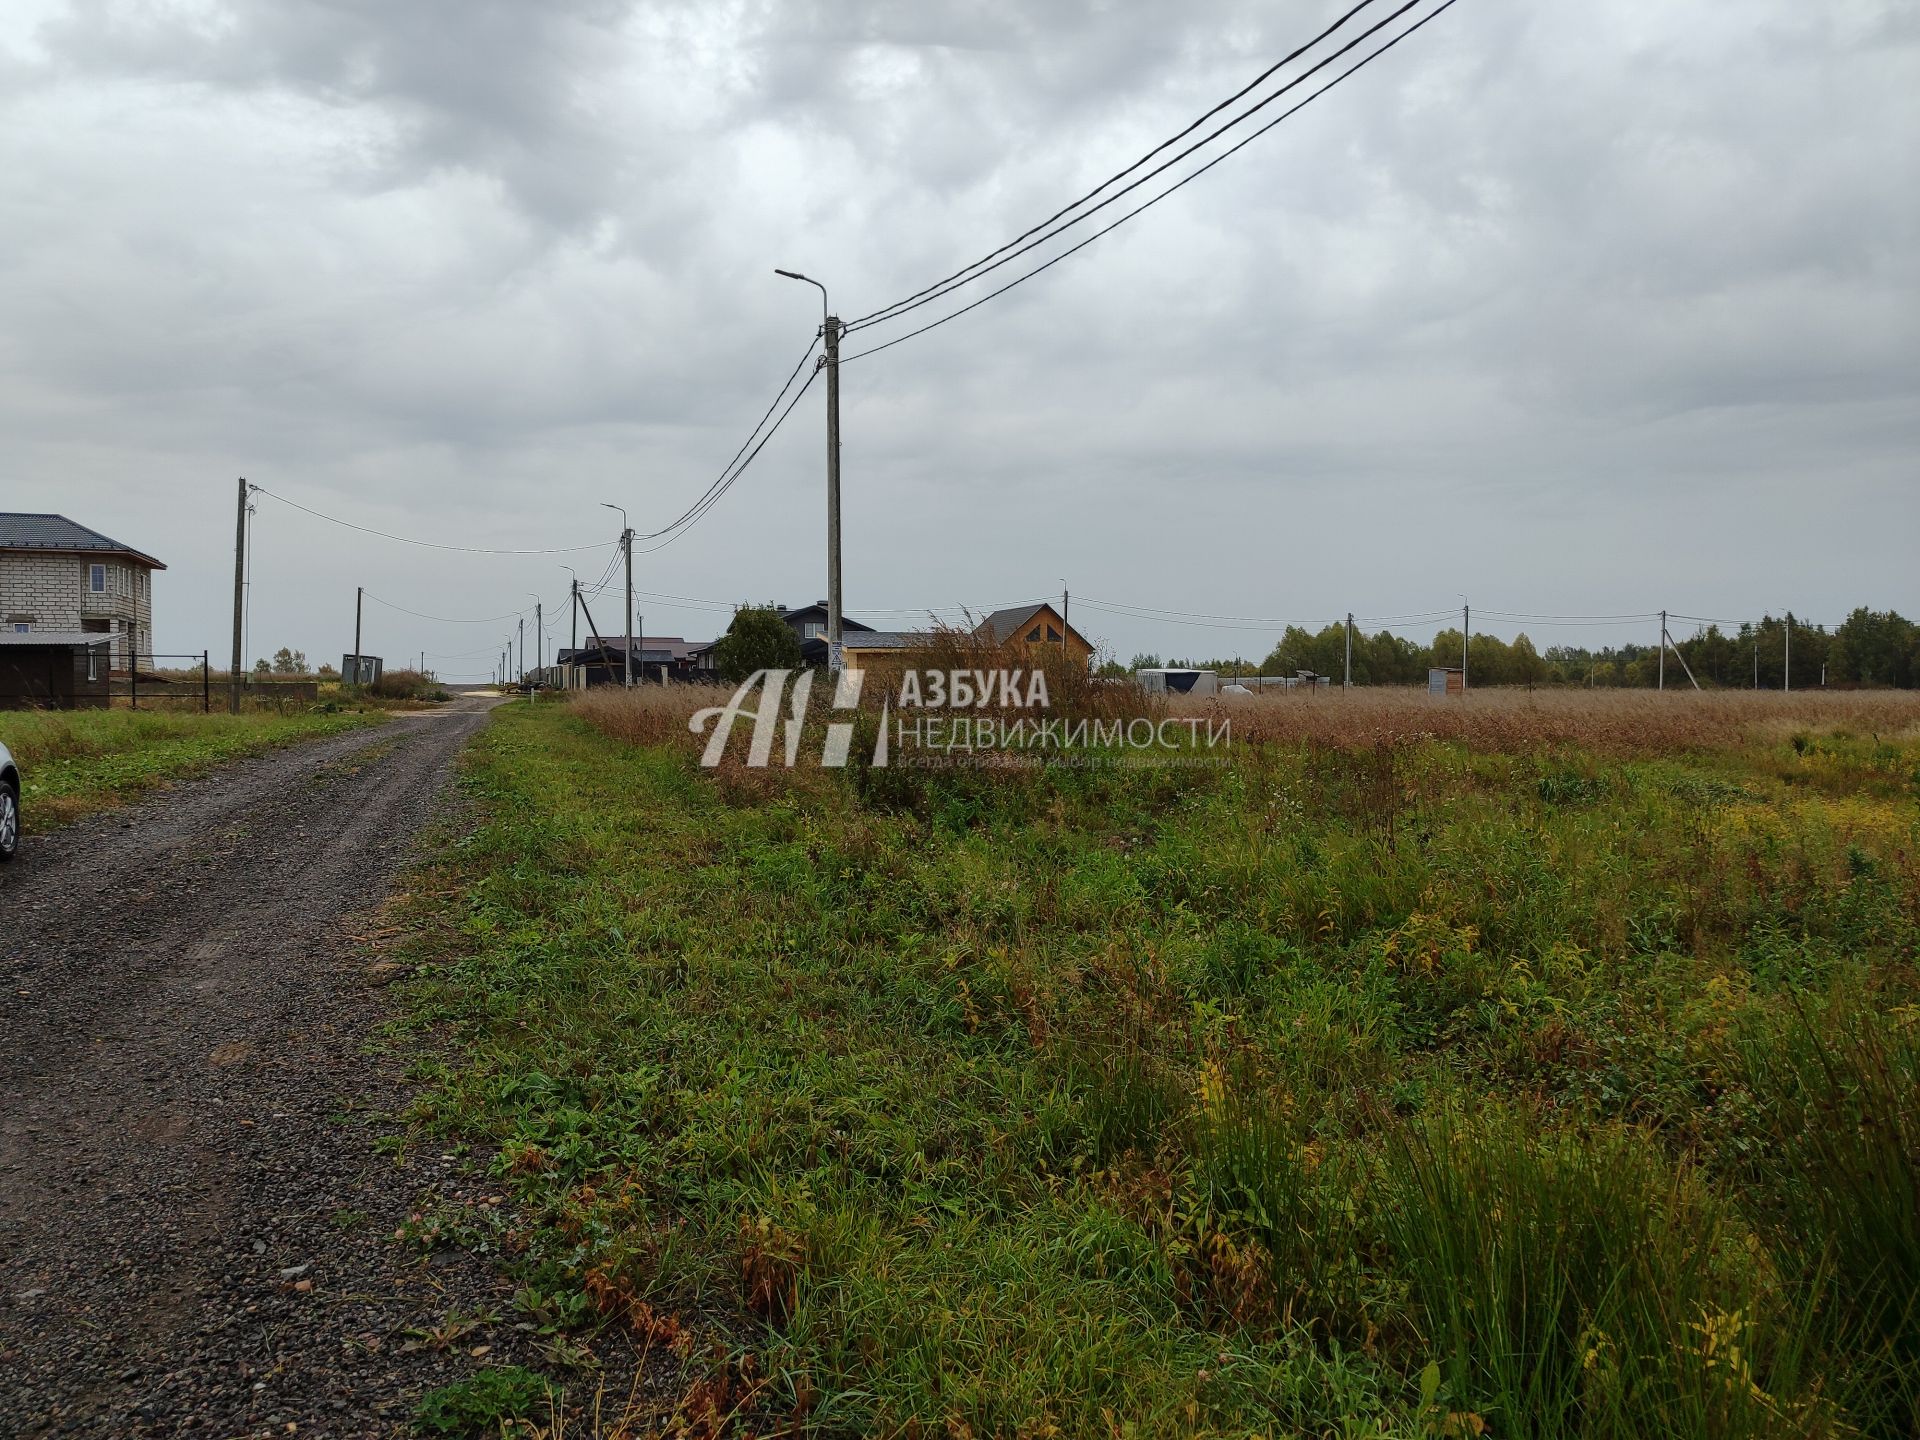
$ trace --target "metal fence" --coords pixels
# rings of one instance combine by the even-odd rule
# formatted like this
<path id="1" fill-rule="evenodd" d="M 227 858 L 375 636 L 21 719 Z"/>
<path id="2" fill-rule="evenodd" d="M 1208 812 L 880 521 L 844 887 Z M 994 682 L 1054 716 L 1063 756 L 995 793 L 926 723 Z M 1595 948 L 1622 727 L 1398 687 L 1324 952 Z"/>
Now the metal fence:
<path id="1" fill-rule="evenodd" d="M 202 713 L 211 713 L 211 680 L 208 651 L 196 653 L 154 653 L 144 656 L 134 655 L 126 679 L 124 691 L 132 708 L 139 709 L 144 697 L 150 708 L 181 708 L 182 703 L 196 703 Z M 188 672 L 177 678 L 152 673 L 161 659 L 194 662 L 189 666 L 177 667 Z M 151 672 L 142 678 L 139 666 L 143 657 Z M 110 686 L 110 697 L 122 693 L 117 681 Z"/>

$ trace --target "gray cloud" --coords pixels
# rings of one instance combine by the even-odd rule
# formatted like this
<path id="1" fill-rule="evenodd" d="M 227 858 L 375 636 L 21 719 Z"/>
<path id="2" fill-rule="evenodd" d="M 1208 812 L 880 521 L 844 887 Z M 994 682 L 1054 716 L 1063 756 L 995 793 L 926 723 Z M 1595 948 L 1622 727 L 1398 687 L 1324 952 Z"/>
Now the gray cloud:
<path id="1" fill-rule="evenodd" d="M 846 368 L 849 608 L 1000 602 L 1058 587 L 1149 606 L 1306 619 L 1430 609 L 1465 589 L 1493 608 L 1591 613 L 1671 607 L 1706 613 L 1920 604 L 1909 551 L 1920 526 L 1920 198 L 1906 178 L 1920 115 L 1920 25 L 1898 4 L 1683 6 L 1633 0 L 1570 8 L 1465 0 L 1409 43 L 1134 223 L 970 317 Z M 1333 14 L 1327 5 L 624 3 L 66 3 L 0 25 L 0 463 L 8 507 L 61 509 L 173 561 L 158 598 L 162 643 L 220 650 L 233 475 L 383 528 L 476 544 L 573 543 L 604 531 L 602 499 L 663 524 L 711 480 L 818 324 L 817 294 L 771 276 L 775 264 L 820 274 L 847 315 L 908 293 L 1025 228 L 1238 86 Z M 266 503 L 252 647 L 338 651 L 354 584 L 437 614 L 498 614 L 531 588 L 563 601 L 565 576 L 547 559 L 464 560 L 363 540 Z M 820 589 L 819 412 L 815 396 L 701 527 L 642 564 L 645 588 L 703 597 L 808 599 Z M 1099 617 L 1116 649 L 1265 650 L 1264 636 Z M 472 632 L 390 617 L 383 645 L 453 653 Z M 700 633 L 724 614 L 660 609 L 649 627 Z"/>

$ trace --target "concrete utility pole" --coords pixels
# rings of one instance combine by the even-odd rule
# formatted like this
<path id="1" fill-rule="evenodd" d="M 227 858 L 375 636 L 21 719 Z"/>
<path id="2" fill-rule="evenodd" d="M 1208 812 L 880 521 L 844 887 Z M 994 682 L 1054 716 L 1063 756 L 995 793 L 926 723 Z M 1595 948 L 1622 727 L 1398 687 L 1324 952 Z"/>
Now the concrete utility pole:
<path id="1" fill-rule="evenodd" d="M 524 651 L 524 614 L 518 619 L 518 650 L 516 674 L 519 681 L 524 683 L 526 676 L 526 671 Z"/>
<path id="2" fill-rule="evenodd" d="M 1664 664 L 1667 641 L 1667 612 L 1663 609 L 1660 613 L 1660 634 L 1658 676 L 1657 689 L 1664 691 Z"/>
<path id="3" fill-rule="evenodd" d="M 248 483 L 243 476 L 238 482 L 233 612 L 232 654 L 229 705 L 230 713 L 238 714 L 241 707 L 241 689 L 242 643 Z"/>
<path id="4" fill-rule="evenodd" d="M 537 598 L 536 603 L 536 654 L 535 667 L 536 671 L 541 668 L 544 658 L 543 639 L 544 633 L 542 604 Z"/>
<path id="5" fill-rule="evenodd" d="M 622 516 L 621 544 L 625 563 L 626 606 L 622 626 L 625 653 L 623 663 L 623 685 L 629 687 L 633 684 L 632 665 L 632 650 L 637 638 L 632 631 L 634 615 L 632 567 L 632 553 L 633 533 L 624 507 L 608 502 L 600 502 L 602 507 L 614 509 Z"/>
<path id="6" fill-rule="evenodd" d="M 1790 664 L 1792 615 L 1789 610 L 1785 615 L 1783 630 L 1783 692 L 1791 692 Z"/>
<path id="7" fill-rule="evenodd" d="M 1462 672 L 1462 694 L 1468 689 L 1468 666 L 1470 647 L 1470 607 L 1463 602 Z"/>
<path id="8" fill-rule="evenodd" d="M 356 686 L 360 685 L 361 675 L 362 615 L 363 607 L 364 587 L 356 587 L 356 610 L 352 683 Z"/>
<path id="9" fill-rule="evenodd" d="M 824 357 L 822 363 L 827 375 L 827 495 L 828 527 L 828 641 L 829 671 L 836 673 L 842 668 L 843 629 L 840 492 L 839 343 L 843 326 L 831 312 L 826 286 L 798 272 L 775 268 L 775 274 L 815 286 L 822 294 Z"/>
<path id="10" fill-rule="evenodd" d="M 1343 689 L 1350 689 L 1352 684 L 1351 677 L 1351 667 L 1353 632 L 1353 614 L 1349 611 L 1346 616 L 1345 639 L 1345 670 L 1343 682 Z"/>
<path id="11" fill-rule="evenodd" d="M 1062 645 L 1062 652 L 1063 660 L 1068 659 L 1069 653 L 1066 631 L 1068 627 L 1068 617 L 1070 594 L 1063 577 L 1063 603 L 1061 615 L 1063 624 Z"/>

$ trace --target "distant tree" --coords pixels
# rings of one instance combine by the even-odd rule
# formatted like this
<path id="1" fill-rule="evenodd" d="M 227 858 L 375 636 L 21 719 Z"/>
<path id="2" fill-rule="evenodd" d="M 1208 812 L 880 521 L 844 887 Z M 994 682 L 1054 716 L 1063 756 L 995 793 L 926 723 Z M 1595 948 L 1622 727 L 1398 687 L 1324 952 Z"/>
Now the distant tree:
<path id="1" fill-rule="evenodd" d="M 803 664 L 800 640 L 774 607 L 748 606 L 737 610 L 726 633 L 714 646 L 715 665 L 723 679 L 737 683 L 762 668 L 797 668 Z"/>
<path id="2" fill-rule="evenodd" d="M 264 677 L 273 672 L 269 661 L 264 657 L 260 657 L 253 666 L 253 675 Z"/>
<path id="3" fill-rule="evenodd" d="M 1531 686 L 1543 681 L 1547 675 L 1547 666 L 1538 653 L 1531 639 L 1522 632 L 1507 650 L 1512 683 Z"/>
<path id="4" fill-rule="evenodd" d="M 1127 666 L 1128 671 L 1160 668 L 1162 664 L 1161 658 L 1157 654 L 1149 653 L 1136 653 Z"/>
<path id="5" fill-rule="evenodd" d="M 303 652 L 282 646 L 275 654 L 272 663 L 272 673 L 284 675 L 303 675 L 307 673 L 307 662 Z"/>
<path id="6" fill-rule="evenodd" d="M 339 671 L 329 663 L 323 663 L 316 672 L 317 679 L 338 679 Z"/>

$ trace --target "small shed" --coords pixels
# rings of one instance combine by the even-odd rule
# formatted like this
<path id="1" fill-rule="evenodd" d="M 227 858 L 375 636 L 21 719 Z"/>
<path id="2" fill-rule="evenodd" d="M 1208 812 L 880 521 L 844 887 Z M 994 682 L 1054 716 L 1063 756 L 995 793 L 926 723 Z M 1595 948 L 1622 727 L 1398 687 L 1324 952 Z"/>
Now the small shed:
<path id="1" fill-rule="evenodd" d="M 1429 670 L 1428 685 L 1429 693 L 1433 695 L 1444 695 L 1465 693 L 1465 672 L 1457 667 L 1436 667 Z"/>
<path id="2" fill-rule="evenodd" d="M 104 708 L 110 704 L 109 681 L 113 635 L 107 633 L 28 630 L 0 633 L 0 709 L 44 708 L 57 709 Z"/>

